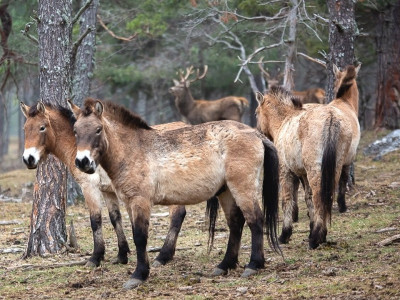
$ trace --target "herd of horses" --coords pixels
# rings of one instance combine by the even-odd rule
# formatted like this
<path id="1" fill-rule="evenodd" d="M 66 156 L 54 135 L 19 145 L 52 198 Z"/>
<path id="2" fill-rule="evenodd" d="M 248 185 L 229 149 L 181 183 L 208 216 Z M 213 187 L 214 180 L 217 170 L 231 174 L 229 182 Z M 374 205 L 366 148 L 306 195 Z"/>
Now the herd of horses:
<path id="1" fill-rule="evenodd" d="M 291 235 L 297 202 L 299 183 L 303 184 L 310 223 L 309 247 L 313 249 L 326 241 L 327 224 L 330 220 L 334 194 L 337 186 L 339 209 L 345 211 L 345 194 L 350 165 L 354 159 L 360 136 L 358 120 L 358 92 L 356 77 L 360 67 L 348 66 L 342 71 L 335 67 L 335 100 L 328 104 L 304 104 L 290 93 L 279 87 L 273 87 L 265 94 L 257 93 L 257 109 L 258 129 L 252 128 L 239 122 L 248 100 L 238 97 L 229 97 L 214 101 L 194 100 L 189 91 L 189 76 L 194 73 L 191 67 L 170 90 L 175 97 L 178 109 L 192 125 L 181 122 L 150 126 L 138 115 L 114 103 L 88 98 L 81 108 L 68 101 L 68 108 L 39 102 L 31 107 L 21 103 L 21 109 L 25 117 L 25 148 L 23 159 L 28 168 L 34 169 L 49 154 L 55 155 L 66 165 L 82 189 L 89 211 L 94 243 L 94 249 L 87 266 L 98 266 L 104 257 L 105 245 L 102 233 L 102 198 L 106 202 L 110 219 L 118 239 L 118 256 L 113 262 L 127 264 L 130 250 L 123 230 L 119 202 L 124 202 L 130 219 L 137 258 L 136 269 L 124 286 L 125 290 L 137 287 L 148 278 L 150 271 L 149 259 L 146 251 L 151 209 L 153 205 L 170 205 L 170 228 L 164 244 L 152 266 L 164 265 L 173 258 L 178 235 L 186 213 L 185 206 L 208 201 L 217 201 L 223 210 L 229 230 L 229 239 L 224 257 L 210 275 L 225 275 L 229 270 L 237 267 L 242 231 L 246 222 L 251 232 L 251 256 L 241 277 L 251 276 L 264 266 L 264 232 L 272 249 L 281 254 L 279 243 L 288 243 Z M 283 228 L 278 239 L 277 231 L 279 196 L 282 200 Z M 223 108 L 216 121 L 211 121 L 216 107 Z M 215 216 L 218 205 L 213 205 L 209 216 Z M 207 70 L 200 76 L 198 70 L 195 80 L 203 78 Z"/>

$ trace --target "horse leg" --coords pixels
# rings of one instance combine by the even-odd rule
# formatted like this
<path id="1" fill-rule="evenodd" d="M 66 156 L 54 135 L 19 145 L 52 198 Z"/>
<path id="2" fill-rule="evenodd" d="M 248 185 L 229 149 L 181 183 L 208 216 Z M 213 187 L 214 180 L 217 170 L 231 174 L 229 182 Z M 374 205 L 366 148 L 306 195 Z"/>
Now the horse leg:
<path id="1" fill-rule="evenodd" d="M 102 233 L 102 218 L 101 211 L 102 207 L 101 202 L 101 193 L 97 187 L 89 186 L 85 186 L 81 185 L 82 191 L 90 213 L 90 220 L 91 228 L 93 233 L 94 247 L 93 252 L 91 256 L 86 264 L 87 267 L 97 267 L 104 258 L 105 249 L 105 245 Z"/>
<path id="2" fill-rule="evenodd" d="M 186 215 L 186 211 L 185 206 L 172 205 L 174 206 L 170 206 L 169 213 L 170 211 L 170 225 L 168 233 L 165 241 L 161 250 L 159 254 L 156 258 L 152 266 L 155 267 L 162 265 L 164 265 L 170 261 L 171 261 L 175 253 L 176 246 L 178 235 L 180 231 L 183 222 Z"/>
<path id="3" fill-rule="evenodd" d="M 280 175 L 281 183 L 281 196 L 282 200 L 283 220 L 283 225 L 281 234 L 279 238 L 279 242 L 283 244 L 288 243 L 292 234 L 293 228 L 293 211 L 294 195 L 298 193 L 299 180 L 297 176 L 295 175 L 289 170 L 282 166 L 281 167 L 281 171 Z"/>
<path id="4" fill-rule="evenodd" d="M 294 185 L 293 203 L 292 218 L 293 222 L 298 222 L 299 215 L 298 200 L 298 193 L 300 178 L 296 177 L 296 178 L 293 183 Z"/>
<path id="5" fill-rule="evenodd" d="M 339 182 L 339 191 L 337 199 L 338 208 L 340 213 L 346 212 L 347 208 L 345 199 L 345 195 L 350 174 L 350 166 L 343 166 L 340 177 Z"/>
<path id="6" fill-rule="evenodd" d="M 109 192 L 103 192 L 103 196 L 105 200 L 109 213 L 110 220 L 113 226 L 117 236 L 118 244 L 119 249 L 117 258 L 115 258 L 112 262 L 115 264 L 119 263 L 123 264 L 127 264 L 128 260 L 127 254 L 131 252 L 130 251 L 128 243 L 125 235 L 123 230 L 122 221 L 119 205 L 118 199 L 115 193 Z"/>
<path id="7" fill-rule="evenodd" d="M 312 220 L 310 223 L 310 227 L 309 248 L 314 249 L 318 247 L 322 243 L 326 242 L 327 230 L 327 223 L 326 216 L 324 212 L 321 197 L 320 186 L 318 180 L 310 180 L 310 184 L 312 192 L 312 201 L 314 209 L 314 215 Z"/>
<path id="8" fill-rule="evenodd" d="M 309 238 L 311 237 L 311 233 L 313 229 L 314 219 L 314 208 L 312 200 L 312 191 L 308 181 L 307 176 L 303 176 L 301 180 L 302 180 L 303 185 L 305 194 L 305 200 L 307 207 L 308 211 L 308 215 L 310 222 L 310 226 L 309 224 L 310 230 Z"/>
<path id="9" fill-rule="evenodd" d="M 226 252 L 224 257 L 222 261 L 214 270 L 211 276 L 216 276 L 228 274 L 227 273 L 229 269 L 236 269 L 238 262 L 238 258 L 241 239 L 243 228 L 245 221 L 243 214 L 239 207 L 235 203 L 229 189 L 219 196 L 219 201 L 224 212 L 227 222 L 229 229 L 229 238 Z"/>
<path id="10" fill-rule="evenodd" d="M 146 200 L 146 199 L 138 197 L 130 200 L 127 208 L 130 212 L 132 223 L 133 238 L 136 248 L 137 259 L 137 263 L 136 268 L 131 277 L 122 287 L 127 290 L 134 288 L 140 285 L 148 278 L 150 271 L 149 259 L 146 250 L 148 237 L 150 214 L 150 201 Z"/>

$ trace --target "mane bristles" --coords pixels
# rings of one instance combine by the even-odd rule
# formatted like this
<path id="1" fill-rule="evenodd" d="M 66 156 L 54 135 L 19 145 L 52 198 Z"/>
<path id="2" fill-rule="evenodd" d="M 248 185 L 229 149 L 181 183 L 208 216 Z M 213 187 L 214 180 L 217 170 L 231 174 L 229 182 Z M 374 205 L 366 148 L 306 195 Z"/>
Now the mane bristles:
<path id="1" fill-rule="evenodd" d="M 348 65 L 345 70 L 346 74 L 339 88 L 337 93 L 336 98 L 341 98 L 349 89 L 353 84 L 353 82 L 356 78 L 357 73 L 356 72 L 356 68 L 352 65 Z"/>
<path id="2" fill-rule="evenodd" d="M 104 107 L 104 112 L 114 120 L 119 122 L 129 127 L 134 128 L 140 128 L 150 130 L 152 129 L 140 116 L 130 111 L 124 107 L 110 101 L 101 101 Z M 93 111 L 95 104 L 97 100 L 92 98 L 87 98 L 84 103 L 84 106 L 82 111 L 85 116 L 90 115 Z"/>
<path id="3" fill-rule="evenodd" d="M 69 120 L 72 125 L 76 122 L 76 119 L 72 111 L 65 107 L 57 103 L 56 104 L 50 103 L 44 103 L 46 109 L 59 111 L 58 112 L 64 117 Z M 39 114 L 37 107 L 38 102 L 36 103 L 30 107 L 28 114 L 29 117 L 34 117 Z"/>
<path id="4" fill-rule="evenodd" d="M 295 97 L 288 91 L 284 88 L 280 86 L 274 86 L 270 88 L 269 94 L 276 98 L 285 105 L 292 106 L 296 109 L 302 109 L 302 103 L 299 98 Z"/>

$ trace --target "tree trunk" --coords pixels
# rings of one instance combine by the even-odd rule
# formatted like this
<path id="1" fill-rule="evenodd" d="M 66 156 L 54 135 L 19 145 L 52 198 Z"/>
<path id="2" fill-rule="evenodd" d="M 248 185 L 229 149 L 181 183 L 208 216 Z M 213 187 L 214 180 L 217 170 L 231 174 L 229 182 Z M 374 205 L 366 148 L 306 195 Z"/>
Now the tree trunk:
<path id="1" fill-rule="evenodd" d="M 335 80 L 333 70 L 333 63 L 337 65 L 340 69 L 347 65 L 355 63 L 354 48 L 355 33 L 357 29 L 354 12 L 355 1 L 341 0 L 327 0 L 327 2 L 329 13 L 329 44 L 330 52 L 328 56 L 327 68 L 328 74 L 327 80 L 326 97 L 328 103 L 334 99 L 334 82 Z"/>
<path id="2" fill-rule="evenodd" d="M 296 42 L 297 22 L 297 18 L 298 0 L 291 0 L 290 2 L 291 6 L 291 10 L 288 15 L 289 25 L 289 35 L 286 44 L 288 45 L 287 54 L 285 62 L 285 67 L 284 76 L 283 87 L 288 90 L 293 90 L 294 86 L 293 74 L 294 72 L 294 64 L 296 57 Z"/>
<path id="3" fill-rule="evenodd" d="M 72 5 L 72 0 L 43 0 L 39 2 L 38 15 L 38 23 L 40 82 L 40 99 L 47 103 L 65 105 L 70 85 L 70 50 L 72 31 L 71 17 Z M 38 165 L 31 218 L 31 228 L 27 247 L 24 257 L 58 252 L 66 242 L 65 210 L 66 206 L 66 168 L 59 160 L 50 155 L 45 161 Z"/>
<path id="4" fill-rule="evenodd" d="M 378 56 L 378 70 L 377 79 L 378 79 L 376 108 L 375 127 L 386 127 L 392 129 L 399 128 L 399 122 L 400 112 L 399 108 L 400 102 L 400 45 L 400 0 L 395 3 L 390 5 L 384 10 L 379 13 L 378 18 L 376 39 Z"/>
<path id="5" fill-rule="evenodd" d="M 4 130 L 6 118 L 5 117 L 5 110 L 6 112 L 5 105 L 5 99 L 3 94 L 1 92 L 0 95 L 0 163 L 3 159 L 3 152 L 2 150 L 4 146 L 5 140 L 5 133 L 4 135 L 5 130 Z"/>
<path id="6" fill-rule="evenodd" d="M 93 76 L 94 64 L 94 58 L 96 38 L 96 18 L 99 0 L 93 0 L 92 2 L 82 15 L 80 19 L 80 36 L 84 35 L 89 29 L 90 31 L 85 37 L 77 50 L 77 55 L 73 66 L 72 90 L 73 100 L 76 105 L 81 106 L 85 98 L 89 96 L 91 80 Z M 67 203 L 70 205 L 74 203 L 77 198 L 83 199 L 83 195 L 81 189 L 70 173 L 68 173 L 67 194 Z M 81 1 L 81 6 L 83 7 L 87 1 Z"/>

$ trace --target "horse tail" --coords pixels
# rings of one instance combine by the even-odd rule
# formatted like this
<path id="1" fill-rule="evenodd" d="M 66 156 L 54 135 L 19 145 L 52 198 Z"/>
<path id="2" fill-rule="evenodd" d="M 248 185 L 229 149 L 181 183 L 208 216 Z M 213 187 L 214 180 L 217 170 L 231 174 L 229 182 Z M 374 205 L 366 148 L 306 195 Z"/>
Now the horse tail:
<path id="1" fill-rule="evenodd" d="M 263 210 L 264 220 L 266 227 L 266 233 L 270 247 L 275 251 L 282 254 L 279 244 L 277 236 L 278 210 L 278 204 L 279 196 L 278 198 L 279 186 L 279 161 L 276 149 L 272 143 L 268 139 L 264 138 L 263 140 L 264 150 L 264 177 L 262 191 Z"/>
<path id="2" fill-rule="evenodd" d="M 320 194 L 321 198 L 321 202 L 323 211 L 324 219 L 331 218 L 331 213 L 333 200 L 335 189 L 336 161 L 337 163 L 337 148 L 338 138 L 340 130 L 340 124 L 332 115 L 325 124 L 325 130 L 326 136 L 324 148 L 322 157 L 321 172 Z"/>
<path id="3" fill-rule="evenodd" d="M 211 250 L 213 245 L 215 233 L 215 226 L 218 215 L 219 204 L 218 197 L 214 196 L 207 200 L 206 213 L 206 219 L 208 219 L 208 230 L 209 234 L 208 239 L 208 252 L 209 254 Z"/>

